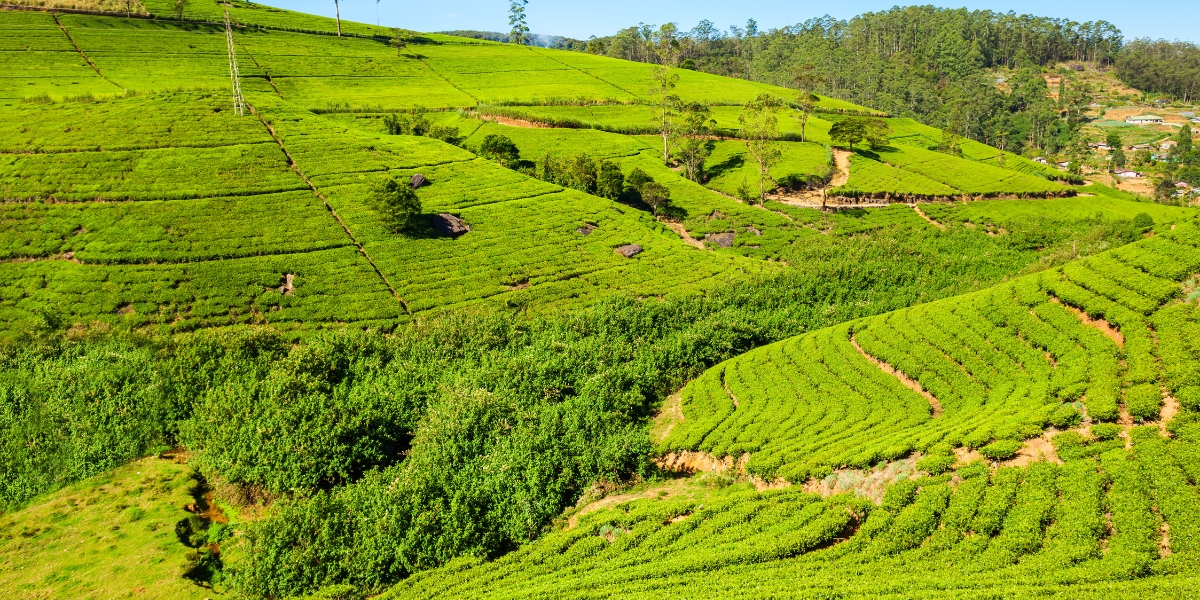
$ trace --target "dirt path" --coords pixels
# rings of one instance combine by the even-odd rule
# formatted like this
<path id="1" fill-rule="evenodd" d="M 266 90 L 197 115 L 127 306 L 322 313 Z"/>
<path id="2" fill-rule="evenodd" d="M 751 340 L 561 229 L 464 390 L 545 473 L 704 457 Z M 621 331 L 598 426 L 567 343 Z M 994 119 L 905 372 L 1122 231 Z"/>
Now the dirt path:
<path id="1" fill-rule="evenodd" d="M 932 407 L 933 411 L 933 417 L 936 418 L 942 414 L 943 409 L 939 400 L 921 386 L 919 382 L 913 380 L 887 363 L 883 362 L 868 354 L 857 342 L 853 334 L 850 336 L 850 342 L 857 352 L 881 370 L 899 381 L 904 385 L 915 392 L 926 398 Z"/>
<path id="2" fill-rule="evenodd" d="M 685 418 L 682 409 L 681 392 L 677 392 L 667 398 L 656 416 L 652 419 L 650 429 L 651 439 L 657 442 L 664 441 L 669 437 L 670 433 L 677 424 L 685 422 Z"/>
<path id="3" fill-rule="evenodd" d="M 921 217 L 931 224 L 943 230 L 946 230 L 946 226 L 934 220 L 921 210 L 918 204 L 914 203 L 912 206 L 915 212 Z"/>
<path id="4" fill-rule="evenodd" d="M 682 224 L 678 222 L 669 220 L 663 217 L 658 217 L 659 221 L 667 225 L 668 227 L 682 238 L 684 242 L 694 247 L 701 249 L 706 249 L 704 244 L 690 235 Z"/>
<path id="5" fill-rule="evenodd" d="M 851 152 L 835 148 L 831 150 L 832 152 L 836 169 L 826 189 L 840 187 L 845 185 L 848 181 L 850 176 L 850 162 Z"/>

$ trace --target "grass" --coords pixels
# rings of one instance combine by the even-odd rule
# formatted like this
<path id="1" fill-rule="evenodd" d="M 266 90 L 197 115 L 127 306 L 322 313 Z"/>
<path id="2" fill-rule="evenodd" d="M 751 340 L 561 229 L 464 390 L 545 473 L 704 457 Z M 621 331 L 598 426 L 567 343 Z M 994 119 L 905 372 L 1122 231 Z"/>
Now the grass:
<path id="1" fill-rule="evenodd" d="M 124 598 L 199 599 L 212 597 L 213 592 L 183 578 L 191 549 L 183 545 L 176 536 L 174 525 L 190 516 L 184 507 L 195 502 L 194 494 L 199 484 L 192 469 L 168 460 L 147 457 L 32 501 L 27 507 L 0 516 L 0 588 L 24 598 Z"/>

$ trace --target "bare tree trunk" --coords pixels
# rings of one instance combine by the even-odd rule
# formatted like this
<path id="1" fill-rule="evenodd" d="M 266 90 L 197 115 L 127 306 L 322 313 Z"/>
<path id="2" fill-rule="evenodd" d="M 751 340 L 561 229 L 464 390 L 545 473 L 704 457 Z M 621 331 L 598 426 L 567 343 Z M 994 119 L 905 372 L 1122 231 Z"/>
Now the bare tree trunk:
<path id="1" fill-rule="evenodd" d="M 337 34 L 340 38 L 341 35 L 340 18 L 340 12 L 338 0 L 335 0 L 335 15 L 337 23 Z"/>

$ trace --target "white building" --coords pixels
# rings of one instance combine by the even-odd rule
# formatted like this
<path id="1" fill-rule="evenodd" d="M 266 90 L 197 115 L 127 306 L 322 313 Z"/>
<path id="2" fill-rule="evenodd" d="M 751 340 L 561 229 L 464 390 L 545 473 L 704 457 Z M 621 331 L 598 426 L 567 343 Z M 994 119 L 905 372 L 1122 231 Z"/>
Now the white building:
<path id="1" fill-rule="evenodd" d="M 1114 174 L 1121 178 L 1130 179 L 1138 179 L 1143 178 L 1143 174 L 1135 171 L 1127 170 L 1123 169 L 1119 169 L 1115 171 L 1114 170 Z"/>
<path id="2" fill-rule="evenodd" d="M 1165 119 L 1162 117 L 1154 115 L 1134 115 L 1126 118 L 1126 123 L 1141 125 L 1146 124 L 1161 124 L 1165 123 Z"/>

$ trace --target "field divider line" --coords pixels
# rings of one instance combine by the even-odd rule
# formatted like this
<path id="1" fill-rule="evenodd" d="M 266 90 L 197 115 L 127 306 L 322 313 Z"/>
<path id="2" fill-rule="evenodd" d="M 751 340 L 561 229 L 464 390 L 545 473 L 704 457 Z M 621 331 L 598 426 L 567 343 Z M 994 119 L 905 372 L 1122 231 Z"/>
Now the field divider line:
<path id="1" fill-rule="evenodd" d="M 339 224 L 350 239 L 377 274 L 394 297 L 402 306 L 407 314 L 412 314 L 407 304 L 373 260 L 361 242 L 357 239 L 344 221 L 332 206 L 327 199 L 303 172 L 286 147 L 283 141 L 274 129 L 251 105 L 247 104 L 247 108 L 263 125 L 275 140 L 286 157 L 291 168 L 311 189 L 316 196 L 321 199 L 326 208 Z"/>
<path id="2" fill-rule="evenodd" d="M 52 18 L 74 48 L 90 67 L 96 72 L 98 76 L 116 87 L 121 88 L 123 92 L 127 92 L 126 88 L 121 86 L 103 74 L 96 65 L 74 40 L 59 19 L 57 13 L 51 12 Z"/>
<path id="3" fill-rule="evenodd" d="M 872 356 L 868 353 L 858 344 L 854 332 L 850 334 L 849 340 L 854 349 L 863 357 L 885 373 L 894 378 L 902 384 L 925 398 L 930 404 L 933 410 L 933 418 L 937 418 L 943 413 L 943 408 L 939 400 L 928 391 L 918 382 L 912 379 L 891 365 Z"/>
<path id="4" fill-rule="evenodd" d="M 207 257 L 196 259 L 164 260 L 147 259 L 141 260 L 136 259 L 122 260 L 82 260 L 76 257 L 74 251 L 56 255 L 36 257 L 20 257 L 0 258 L 0 264 L 64 261 L 83 265 L 98 266 L 146 265 L 154 266 L 159 265 L 165 266 L 209 263 L 277 256 L 287 256 L 309 254 L 349 247 L 353 244 L 342 243 L 305 249 L 272 251 L 249 253 L 233 256 Z"/>
<path id="5" fill-rule="evenodd" d="M 8 150 L 0 149 L 0 155 L 50 155 L 91 153 L 142 152 L 177 150 L 185 150 L 198 149 L 196 150 L 230 148 L 240 146 L 249 146 L 272 143 L 270 140 L 263 140 L 224 144 L 210 144 L 166 146 L 128 147 L 105 148 L 101 147 L 52 150 Z"/>
<path id="6" fill-rule="evenodd" d="M 249 52 L 242 42 L 236 42 L 236 36 L 235 41 L 242 51 L 244 55 L 249 56 L 256 66 L 263 74 L 269 84 L 280 98 L 282 100 L 286 100 L 280 91 L 276 86 L 269 72 L 261 66 L 253 54 Z"/>
<path id="7" fill-rule="evenodd" d="M 441 73 L 428 64 L 424 59 L 419 57 L 419 55 L 413 55 L 419 62 L 449 85 L 461 93 L 469 97 L 479 106 L 480 102 L 478 98 L 466 91 L 460 88 Z"/>
<path id="8" fill-rule="evenodd" d="M 571 69 L 578 71 L 603 83 L 613 87 L 631 96 L 636 99 L 637 95 L 611 82 L 599 77 L 580 68 L 561 61 L 542 52 L 536 50 L 531 46 L 526 46 L 534 53 L 551 60 Z"/>
<path id="9" fill-rule="evenodd" d="M 38 197 L 16 198 L 0 198 L 0 205 L 44 204 L 53 205 L 113 204 L 147 202 L 181 202 L 205 200 L 235 198 L 247 198 L 266 195 L 283 194 L 306 190 L 307 186 L 297 185 L 296 187 L 282 190 L 231 192 L 207 196 L 195 196 L 168 198 L 149 198 L 145 199 L 131 198 L 92 198 L 84 200 L 75 200 L 58 198 L 53 195 Z"/>

